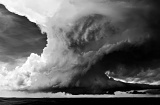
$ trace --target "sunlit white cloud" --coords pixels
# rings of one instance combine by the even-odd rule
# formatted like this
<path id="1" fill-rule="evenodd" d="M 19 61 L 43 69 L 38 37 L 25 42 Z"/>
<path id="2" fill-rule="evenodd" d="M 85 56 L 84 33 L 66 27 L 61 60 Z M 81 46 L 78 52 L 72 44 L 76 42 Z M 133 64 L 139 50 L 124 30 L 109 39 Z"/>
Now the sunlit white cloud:
<path id="1" fill-rule="evenodd" d="M 27 16 L 31 21 L 38 23 L 42 24 L 41 25 L 45 23 L 47 18 L 51 16 L 51 17 L 56 14 L 55 13 L 59 7 L 59 6 L 63 0 L 40 0 L 42 1 L 37 0 L 31 1 L 33 0 L 17 0 L 16 2 L 12 0 L 1 0 L 0 2 L 6 5 L 9 10 L 13 12 L 23 16 Z"/>

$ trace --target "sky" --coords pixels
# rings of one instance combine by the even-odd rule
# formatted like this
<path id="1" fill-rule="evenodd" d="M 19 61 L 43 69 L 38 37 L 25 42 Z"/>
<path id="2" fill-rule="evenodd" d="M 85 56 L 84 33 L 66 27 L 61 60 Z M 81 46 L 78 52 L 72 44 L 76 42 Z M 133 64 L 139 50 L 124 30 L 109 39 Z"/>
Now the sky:
<path id="1" fill-rule="evenodd" d="M 33 53 L 41 54 L 42 53 L 42 49 L 45 47 L 46 43 L 46 36 L 41 34 L 40 30 L 39 29 L 36 25 L 36 24 L 29 22 L 27 18 L 23 17 L 21 17 L 15 14 L 10 12 L 2 5 L 0 7 L 1 14 L 0 15 L 1 24 L 0 29 L 0 40 L 1 55 L 0 53 L 1 64 L 10 64 L 14 66 L 18 66 L 14 64 L 21 63 L 23 63 L 30 54 L 30 53 L 35 52 Z"/>
<path id="2" fill-rule="evenodd" d="M 19 0 L 15 1 L 11 0 L 0 0 L 1 5 L 0 6 L 0 55 L 0 90 L 31 92 L 47 92 L 62 91 L 61 89 L 77 88 L 81 87 L 87 89 L 92 93 L 101 93 L 105 89 L 111 89 L 119 87 L 126 87 L 125 83 L 133 83 L 155 85 L 160 85 L 159 77 L 160 73 L 159 66 L 160 61 L 159 50 L 159 17 L 158 6 L 159 2 L 153 2 L 150 0 L 136 0 L 132 1 L 128 0 L 33 0 Z"/>

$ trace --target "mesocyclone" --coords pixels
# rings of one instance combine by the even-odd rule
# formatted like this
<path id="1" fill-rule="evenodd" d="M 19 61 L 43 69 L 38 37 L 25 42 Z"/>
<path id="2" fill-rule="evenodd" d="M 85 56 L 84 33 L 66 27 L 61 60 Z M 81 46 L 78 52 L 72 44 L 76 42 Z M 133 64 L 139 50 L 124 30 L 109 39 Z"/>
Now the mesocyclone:
<path id="1" fill-rule="evenodd" d="M 119 1 L 101 0 L 97 1 L 93 0 L 68 0 L 64 1 L 52 0 L 44 0 L 40 3 L 29 1 L 24 0 L 24 2 L 20 1 L 14 2 L 14 4 L 12 0 L 1 0 L 0 2 L 4 4 L 11 11 L 16 13 L 27 17 L 33 22 L 37 23 L 41 30 L 47 34 L 47 44 L 40 56 L 32 53 L 27 60 L 21 67 L 17 67 L 13 70 L 8 72 L 8 74 L 0 76 L 5 81 L 0 81 L 5 89 L 31 90 L 35 90 L 43 88 L 54 87 L 67 87 L 71 85 L 76 85 L 79 80 L 79 76 L 80 76 L 81 85 L 85 85 L 82 78 L 86 73 L 93 70 L 89 68 L 93 65 L 101 58 L 105 55 L 111 53 L 120 49 L 126 44 L 139 46 L 149 39 L 152 35 L 151 30 L 148 23 L 148 16 L 152 7 L 152 5 L 145 4 L 144 1 L 138 2 L 130 2 L 127 0 Z M 106 81 L 102 77 L 96 84 L 101 84 Z M 48 7 L 43 5 L 43 3 L 49 6 Z M 97 74 L 99 78 L 102 75 Z M 52 7 L 51 2 L 55 5 Z M 76 84 L 72 84 L 75 83 L 76 79 Z"/>

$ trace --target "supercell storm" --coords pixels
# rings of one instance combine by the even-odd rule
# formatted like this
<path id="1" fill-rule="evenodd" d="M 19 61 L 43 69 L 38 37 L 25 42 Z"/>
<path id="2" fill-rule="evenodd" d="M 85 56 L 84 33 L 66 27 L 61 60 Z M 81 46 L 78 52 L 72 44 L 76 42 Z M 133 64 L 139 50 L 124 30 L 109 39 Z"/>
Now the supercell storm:
<path id="1" fill-rule="evenodd" d="M 0 84 L 1 90 L 20 90 L 37 91 L 50 89 L 53 90 L 57 88 L 83 87 L 90 89 L 94 92 L 94 91 L 117 87 L 122 87 L 126 83 L 133 83 L 155 85 L 160 85 L 160 52 L 159 21 L 158 1 L 154 2 L 150 0 L 80 0 L 18 0 L 14 1 L 10 0 L 0 0 L 0 3 L 4 5 L 8 10 L 16 15 L 27 17 L 30 21 L 37 24 L 43 34 L 45 34 L 47 38 L 46 47 L 44 47 L 41 54 L 37 54 L 33 52 L 24 60 L 24 58 L 17 58 L 24 62 L 17 61 L 14 67 L 9 67 L 13 64 L 4 65 L 2 60 L 0 75 Z"/>

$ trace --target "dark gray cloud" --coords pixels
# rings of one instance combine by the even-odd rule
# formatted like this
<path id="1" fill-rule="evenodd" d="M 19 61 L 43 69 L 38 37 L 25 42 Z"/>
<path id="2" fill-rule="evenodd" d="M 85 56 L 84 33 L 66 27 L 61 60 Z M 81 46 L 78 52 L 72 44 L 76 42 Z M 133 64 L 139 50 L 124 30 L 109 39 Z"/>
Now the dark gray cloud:
<path id="1" fill-rule="evenodd" d="M 146 83 L 151 84 L 157 81 L 157 84 L 159 84 L 160 66 L 160 30 L 159 32 L 160 26 L 160 15 L 159 8 L 160 2 L 156 1 L 146 0 L 145 2 L 144 0 L 138 1 L 135 0 L 135 3 L 137 3 L 137 8 L 129 10 L 130 12 L 125 13 L 126 17 L 127 23 L 123 24 L 126 29 L 135 28 L 139 28 L 143 29 L 141 31 L 137 30 L 137 33 L 133 32 L 129 38 L 132 41 L 138 32 L 137 36 L 146 32 L 145 37 L 148 33 L 149 37 L 149 38 L 145 39 L 143 35 L 142 39 L 144 38 L 145 40 L 138 40 L 134 43 L 126 42 L 116 48 L 119 48 L 112 51 L 108 54 L 104 54 L 104 56 L 99 59 L 99 61 L 94 64 L 87 72 L 87 73 L 76 78 L 77 80 L 74 81 L 75 86 L 83 87 L 87 87 L 94 92 L 109 88 L 111 89 L 116 87 L 120 88 L 126 86 L 122 83 L 111 80 L 105 75 L 106 70 L 110 72 L 109 76 L 114 78 L 118 78 L 122 80 L 132 79 L 130 81 L 130 82 L 141 83 L 141 84 Z M 99 34 L 100 36 L 99 31 L 103 33 L 108 34 L 109 31 L 105 32 L 99 29 L 98 31 L 89 31 L 93 33 L 91 34 L 87 31 L 86 30 L 94 24 L 94 20 L 96 20 L 96 16 L 95 18 L 93 14 L 88 21 L 84 22 L 86 20 L 83 20 L 82 25 L 75 27 L 74 31 L 68 34 L 71 35 L 80 32 L 79 36 L 81 41 L 74 40 L 74 38 L 70 37 L 72 43 L 71 46 L 75 51 L 84 51 L 84 48 L 89 49 L 92 47 L 95 48 L 99 43 L 97 42 L 94 46 L 88 45 L 93 42 L 91 41 L 86 42 L 84 38 L 83 37 L 84 33 L 86 32 L 88 36 L 90 36 L 94 35 L 95 32 L 98 37 Z M 113 37 L 107 36 L 108 40 L 104 40 L 109 42 L 111 43 L 115 43 L 111 41 Z M 121 39 L 120 38 L 113 34 L 114 35 L 110 34 L 108 35 L 114 36 L 118 39 Z M 142 27 L 138 27 L 143 23 Z M 137 21 L 141 22 L 137 24 Z M 106 28 L 104 25 L 102 28 Z M 143 7 L 147 7 L 148 8 L 143 8 Z M 121 22 L 119 26 L 121 26 Z M 93 38 L 95 41 L 94 36 Z M 142 82 L 139 81 L 144 81 Z"/>
<path id="2" fill-rule="evenodd" d="M 141 19 L 145 22 L 145 28 L 144 26 L 145 31 L 147 31 L 150 37 L 144 42 L 140 44 L 125 43 L 122 47 L 117 50 L 112 52 L 109 54 L 105 54 L 99 62 L 94 65 L 104 68 L 108 71 L 110 71 L 110 76 L 116 78 L 118 78 L 125 81 L 128 81 L 136 83 L 145 83 L 159 85 L 159 84 L 160 77 L 159 79 L 160 70 L 159 72 L 160 66 L 160 30 L 159 32 L 160 26 L 160 16 L 159 7 L 160 3 L 159 1 L 155 1 L 147 0 L 146 1 L 142 0 L 141 2 L 142 4 L 150 7 L 149 9 L 143 12 L 141 11 L 132 11 L 134 12 L 139 15 L 140 15 Z M 106 71 L 103 69 L 102 69 L 102 70 Z"/>

